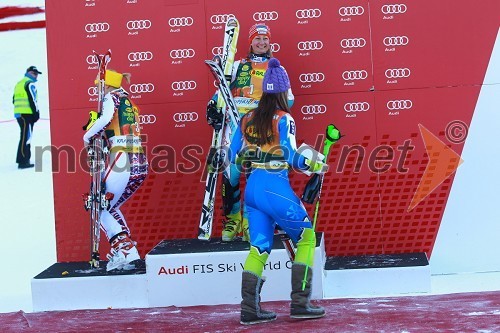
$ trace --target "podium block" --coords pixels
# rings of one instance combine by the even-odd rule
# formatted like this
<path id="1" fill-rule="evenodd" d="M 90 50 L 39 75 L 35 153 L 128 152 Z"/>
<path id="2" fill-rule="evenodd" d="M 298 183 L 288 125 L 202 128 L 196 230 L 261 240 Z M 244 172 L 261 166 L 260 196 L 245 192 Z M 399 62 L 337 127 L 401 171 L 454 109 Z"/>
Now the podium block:
<path id="1" fill-rule="evenodd" d="M 190 240 L 165 240 L 161 242 L 151 251 L 146 255 L 146 266 L 148 285 L 148 298 L 150 306 L 181 306 L 231 304 L 237 304 L 241 302 L 241 276 L 245 260 L 249 252 L 249 244 L 243 241 L 223 242 L 219 238 L 208 241 Z M 289 300 L 291 288 L 291 262 L 279 237 L 275 236 L 272 252 L 264 269 L 263 275 L 267 278 L 261 293 L 262 301 L 268 301 Z M 318 232 L 313 271 L 313 286 L 312 299 L 323 299 L 323 288 L 325 253 L 323 234 Z"/>

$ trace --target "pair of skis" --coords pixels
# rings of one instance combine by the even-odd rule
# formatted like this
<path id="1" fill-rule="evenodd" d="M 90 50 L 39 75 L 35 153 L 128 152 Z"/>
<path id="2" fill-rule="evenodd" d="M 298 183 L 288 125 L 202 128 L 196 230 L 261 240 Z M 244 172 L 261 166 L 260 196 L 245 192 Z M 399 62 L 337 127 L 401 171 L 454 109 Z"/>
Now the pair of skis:
<path id="1" fill-rule="evenodd" d="M 239 125 L 240 117 L 229 86 L 231 79 L 233 65 L 236 53 L 236 48 L 239 31 L 239 23 L 236 18 L 229 18 L 225 26 L 224 43 L 222 57 L 217 57 L 213 60 L 207 60 L 205 61 L 215 78 L 219 87 L 218 91 L 217 108 L 223 114 L 221 126 L 214 129 L 211 145 L 207 160 L 208 169 L 201 215 L 199 223 L 198 235 L 198 239 L 208 241 L 211 237 L 213 225 L 215 198 L 218 175 L 226 159 L 226 152 L 223 148 L 229 144 L 230 133 L 233 133 Z M 223 144 L 225 132 L 228 137 Z"/>
<path id="2" fill-rule="evenodd" d="M 100 259 L 99 254 L 100 230 L 101 224 L 100 220 L 102 211 L 109 208 L 109 203 L 113 198 L 113 194 L 106 192 L 105 182 L 103 176 L 106 165 L 107 150 L 102 135 L 91 139 L 87 148 L 87 155 L 91 179 L 90 188 L 90 192 L 83 195 L 84 203 L 84 207 L 90 214 L 90 239 L 91 245 L 90 258 L 89 262 L 92 268 L 98 268 Z M 97 83 L 98 93 L 98 102 L 97 113 L 91 111 L 89 122 L 84 126 L 84 130 L 88 130 L 102 113 L 104 95 L 105 91 L 105 75 L 107 66 L 111 59 L 111 51 L 109 50 L 103 55 L 99 55 L 94 50 L 94 56 L 98 62 L 98 70 L 99 70 Z"/>

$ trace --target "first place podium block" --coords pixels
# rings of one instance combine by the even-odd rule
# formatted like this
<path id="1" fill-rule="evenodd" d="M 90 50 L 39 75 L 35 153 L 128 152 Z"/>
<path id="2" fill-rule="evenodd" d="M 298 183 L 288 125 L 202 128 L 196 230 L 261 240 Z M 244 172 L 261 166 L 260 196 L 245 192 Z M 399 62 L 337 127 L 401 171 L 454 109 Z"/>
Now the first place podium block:
<path id="1" fill-rule="evenodd" d="M 230 304 L 237 304 L 241 302 L 241 277 L 244 263 L 249 252 L 249 244 L 243 241 L 223 242 L 219 238 L 207 242 L 195 240 L 165 240 L 158 244 L 146 257 L 148 288 L 148 298 L 150 306 L 180 306 Z M 261 294 L 263 301 L 289 300 L 291 288 L 291 262 L 279 237 L 275 236 L 273 249 L 262 274 L 267 278 Z M 323 286 L 325 255 L 323 233 L 318 233 L 313 272 L 313 288 L 312 299 L 323 299 Z"/>

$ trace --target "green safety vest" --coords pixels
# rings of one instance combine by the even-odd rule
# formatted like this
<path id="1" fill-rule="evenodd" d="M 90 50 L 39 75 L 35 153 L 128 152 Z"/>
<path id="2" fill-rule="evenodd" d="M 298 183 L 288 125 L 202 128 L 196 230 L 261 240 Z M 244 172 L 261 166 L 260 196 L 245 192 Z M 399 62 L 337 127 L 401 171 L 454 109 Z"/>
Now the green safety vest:
<path id="1" fill-rule="evenodd" d="M 27 82 L 31 81 L 29 78 L 25 77 L 17 83 L 14 90 L 14 114 L 32 114 L 33 112 L 29 102 L 28 94 L 25 88 Z"/>

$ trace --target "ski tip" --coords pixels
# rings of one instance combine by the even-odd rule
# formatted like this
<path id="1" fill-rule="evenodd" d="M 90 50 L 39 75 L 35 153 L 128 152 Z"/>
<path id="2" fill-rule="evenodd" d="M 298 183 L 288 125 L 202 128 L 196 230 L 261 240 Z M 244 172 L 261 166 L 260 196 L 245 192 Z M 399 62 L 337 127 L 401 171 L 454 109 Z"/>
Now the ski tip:
<path id="1" fill-rule="evenodd" d="M 227 23 L 226 21 L 226 26 L 231 27 L 236 27 L 240 24 L 239 23 L 235 16 L 228 18 Z"/>

